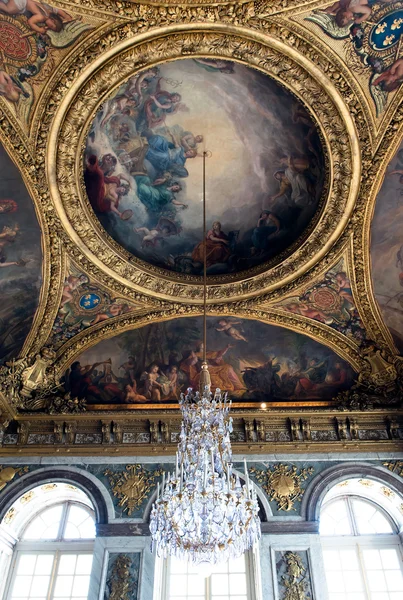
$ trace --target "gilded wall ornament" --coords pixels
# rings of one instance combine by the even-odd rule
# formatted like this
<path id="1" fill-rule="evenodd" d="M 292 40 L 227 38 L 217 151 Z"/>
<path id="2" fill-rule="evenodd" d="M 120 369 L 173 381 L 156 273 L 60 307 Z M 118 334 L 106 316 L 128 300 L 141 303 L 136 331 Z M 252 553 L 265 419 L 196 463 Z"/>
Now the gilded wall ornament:
<path id="1" fill-rule="evenodd" d="M 383 463 L 383 467 L 384 466 L 389 470 L 394 473 L 395 473 L 400 476 L 403 477 L 403 461 L 389 461 L 391 462 L 387 462 Z"/>
<path id="2" fill-rule="evenodd" d="M 301 557 L 297 552 L 286 552 L 284 557 L 286 561 L 286 574 L 282 578 L 282 582 L 285 589 L 283 593 L 282 600 L 310 600 L 310 595 L 308 592 L 308 586 L 304 579 L 306 570 Z"/>
<path id="3" fill-rule="evenodd" d="M 127 465 L 125 471 L 117 473 L 108 469 L 103 473 L 108 477 L 114 496 L 119 499 L 118 505 L 126 512 L 130 515 L 141 506 L 142 502 L 146 499 L 149 493 L 155 485 L 155 479 L 161 475 L 163 471 L 160 469 L 150 472 L 145 470 L 141 465 Z"/>
<path id="4" fill-rule="evenodd" d="M 304 490 L 300 484 L 307 479 L 315 471 L 312 467 L 300 469 L 298 474 L 298 468 L 294 466 L 281 464 L 279 465 L 274 465 L 272 469 L 268 469 L 265 471 L 259 470 L 252 467 L 249 472 L 254 473 L 257 480 L 262 486 L 271 499 L 277 502 L 278 511 L 286 511 L 295 510 L 294 503 L 301 500 Z"/>
<path id="5" fill-rule="evenodd" d="M 130 580 L 130 572 L 132 561 L 128 555 L 120 554 L 117 558 L 113 566 L 111 576 L 109 582 L 109 595 L 104 595 L 110 600 L 128 600 L 132 597 L 132 583 Z"/>
<path id="6" fill-rule="evenodd" d="M 16 475 L 20 476 L 29 471 L 29 467 L 27 465 L 18 469 L 13 469 L 15 468 L 0 465 L 0 491 L 6 487 L 6 485 L 12 481 Z"/>
<path id="7" fill-rule="evenodd" d="M 0 367 L 0 391 L 7 399 L 14 409 L 29 412 L 43 411 L 52 414 L 76 414 L 85 411 L 86 405 L 85 400 L 73 398 L 63 390 L 53 364 L 56 354 L 51 347 L 44 347 L 39 354 L 11 361 Z"/>

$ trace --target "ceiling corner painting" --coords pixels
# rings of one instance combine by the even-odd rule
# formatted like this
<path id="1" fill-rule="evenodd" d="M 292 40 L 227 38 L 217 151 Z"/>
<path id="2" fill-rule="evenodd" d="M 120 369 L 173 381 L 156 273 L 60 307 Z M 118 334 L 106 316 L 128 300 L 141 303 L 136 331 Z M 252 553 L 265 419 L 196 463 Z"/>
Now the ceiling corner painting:
<path id="1" fill-rule="evenodd" d="M 41 233 L 32 201 L 23 182 L 22 177 L 2 146 L 0 144 L 0 286 L 1 292 L 0 315 L 0 364 L 9 359 L 18 355 L 30 330 L 35 312 L 38 305 L 41 282 L 41 264 L 42 260 L 41 241 Z"/>
<path id="2" fill-rule="evenodd" d="M 343 54 L 348 65 L 355 74 L 364 77 L 378 118 L 384 112 L 390 100 L 390 96 L 399 89 L 403 81 L 403 58 L 400 53 L 403 31 L 403 2 L 399 0 L 339 0 L 326 6 L 314 9 L 304 20 L 315 24 L 316 29 L 322 31 L 325 36 L 331 38 L 340 49 Z"/>
<path id="3" fill-rule="evenodd" d="M 73 43 L 79 40 L 83 33 L 93 28 L 93 24 L 83 21 L 82 17 L 59 7 L 35 0 L 0 0 L 0 95 L 12 105 L 23 125 L 28 125 L 31 112 L 40 91 L 53 74 L 56 67 Z"/>
<path id="4" fill-rule="evenodd" d="M 207 226 L 206 246 L 208 275 L 235 274 L 273 264 L 292 252 L 309 233 L 324 201 L 327 183 L 324 152 L 316 125 L 300 101 L 267 75 L 241 64 L 210 58 L 177 60 L 147 69 L 131 77 L 99 110 L 88 133 L 84 163 L 87 196 L 97 217 L 110 236 L 135 257 L 156 267 L 188 275 L 201 275 L 203 262 L 202 205 L 202 155 L 206 150 Z"/>
<path id="5" fill-rule="evenodd" d="M 371 251 L 372 275 L 375 294 L 383 317 L 400 352 L 403 353 L 403 202 L 403 143 L 389 165 L 377 198 L 371 229 Z"/>
<path id="6" fill-rule="evenodd" d="M 337 393 L 350 387 L 355 377 L 352 368 L 329 348 L 299 333 L 255 320 L 230 317 L 207 317 L 207 356 L 213 389 L 218 388 L 226 390 L 237 406 L 252 406 L 258 402 L 271 402 L 313 404 L 317 402 L 329 402 Z M 203 322 L 201 317 L 186 317 L 151 324 L 122 333 L 112 338 L 104 340 L 81 354 L 66 371 L 62 379 L 64 387 L 72 396 L 86 399 L 89 410 L 149 406 L 176 405 L 181 392 L 185 392 L 188 386 L 198 390 L 203 349 Z"/>

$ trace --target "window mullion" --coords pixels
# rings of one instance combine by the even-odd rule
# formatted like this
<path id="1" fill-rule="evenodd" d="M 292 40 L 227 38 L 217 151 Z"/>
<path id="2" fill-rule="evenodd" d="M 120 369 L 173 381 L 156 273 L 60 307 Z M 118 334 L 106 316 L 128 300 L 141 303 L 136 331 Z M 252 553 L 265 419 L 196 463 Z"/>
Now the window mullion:
<path id="1" fill-rule="evenodd" d="M 65 502 L 63 506 L 63 510 L 59 525 L 58 538 L 56 539 L 60 540 L 64 539 L 63 538 L 66 525 L 68 516 L 68 514 L 70 507 L 70 502 Z"/>
<path id="2" fill-rule="evenodd" d="M 356 536 L 358 535 L 358 531 L 355 519 L 355 516 L 353 506 L 350 497 L 346 496 L 345 499 L 347 506 L 347 511 L 350 524 L 353 535 Z"/>
<path id="3" fill-rule="evenodd" d="M 357 543 L 356 546 L 358 555 L 358 559 L 362 578 L 364 583 L 365 592 L 367 599 L 367 600 L 371 600 L 371 596 L 367 579 L 365 567 L 361 548 L 359 543 Z"/>
<path id="4" fill-rule="evenodd" d="M 54 558 L 52 570 L 50 580 L 50 584 L 48 589 L 47 600 L 51 600 L 53 599 L 53 595 L 56 582 L 56 576 L 59 564 L 60 556 L 61 552 L 57 550 L 54 554 Z"/>
<path id="5" fill-rule="evenodd" d="M 210 576 L 205 578 L 205 596 L 206 600 L 211 600 L 212 596 L 212 592 L 211 575 Z"/>

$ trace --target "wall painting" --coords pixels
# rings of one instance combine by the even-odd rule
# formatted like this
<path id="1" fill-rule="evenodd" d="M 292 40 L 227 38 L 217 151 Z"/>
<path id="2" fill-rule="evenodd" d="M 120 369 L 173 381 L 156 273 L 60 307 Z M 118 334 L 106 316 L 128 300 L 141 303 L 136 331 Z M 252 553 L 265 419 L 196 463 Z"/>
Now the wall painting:
<path id="1" fill-rule="evenodd" d="M 349 387 L 354 382 L 354 375 L 350 366 L 330 349 L 301 334 L 257 321 L 230 317 L 208 317 L 207 355 L 213 387 L 228 391 L 235 404 L 253 406 L 257 402 L 269 402 L 313 404 L 324 401 L 328 402 L 340 391 Z M 103 409 L 109 406 L 154 407 L 176 405 L 181 393 L 189 387 L 199 389 L 202 348 L 202 317 L 189 317 L 151 324 L 102 341 L 79 356 L 66 372 L 63 378 L 64 387 L 75 397 L 87 398 L 88 409 Z"/>

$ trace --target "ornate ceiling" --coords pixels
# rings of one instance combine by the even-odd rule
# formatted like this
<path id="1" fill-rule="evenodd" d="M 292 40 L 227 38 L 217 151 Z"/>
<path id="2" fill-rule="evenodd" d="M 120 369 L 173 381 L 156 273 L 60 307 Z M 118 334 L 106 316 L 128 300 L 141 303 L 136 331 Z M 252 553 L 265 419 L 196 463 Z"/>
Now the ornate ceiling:
<path id="1" fill-rule="evenodd" d="M 0 1 L 0 286 L 0 400 L 4 429 L 28 437 L 34 431 L 64 432 L 72 425 L 121 437 L 123 425 L 149 431 L 151 441 L 173 442 L 179 392 L 198 384 L 202 331 L 202 153 L 207 152 L 206 166 L 208 286 L 208 357 L 213 385 L 228 390 L 244 431 L 238 441 L 274 441 L 267 433 L 271 419 L 288 419 L 289 439 L 311 439 L 304 421 L 323 419 L 317 430 L 334 429 L 335 440 L 344 440 L 337 415 L 340 407 L 350 411 L 346 427 L 354 431 L 354 416 L 370 409 L 391 439 L 402 400 L 403 300 L 403 164 L 401 99 L 403 94 L 403 1 L 342 0 L 337 3 L 294 0 L 191 2 L 56 1 L 50 6 L 33 0 L 26 4 Z"/>

